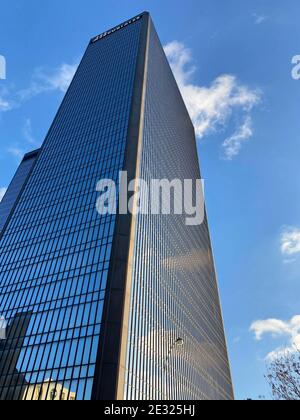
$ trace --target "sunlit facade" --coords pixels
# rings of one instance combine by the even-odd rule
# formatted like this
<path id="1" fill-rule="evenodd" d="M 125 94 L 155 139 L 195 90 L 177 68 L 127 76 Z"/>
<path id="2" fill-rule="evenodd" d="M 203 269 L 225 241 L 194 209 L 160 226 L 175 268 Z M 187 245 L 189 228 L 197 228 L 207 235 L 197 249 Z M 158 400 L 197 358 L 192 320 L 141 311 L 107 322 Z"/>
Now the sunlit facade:
<path id="1" fill-rule="evenodd" d="M 100 216 L 96 210 L 97 193 L 96 186 L 100 178 L 118 181 L 119 171 L 127 171 L 129 180 L 139 177 L 146 179 L 200 179 L 200 174 L 194 129 L 148 13 L 144 13 L 92 39 L 42 147 L 13 201 L 0 236 L 0 400 L 206 400 L 231 400 L 233 395 L 222 317 L 207 220 L 200 226 L 186 226 L 184 216 L 153 216 L 124 214 Z"/>
<path id="2" fill-rule="evenodd" d="M 207 220 L 200 226 L 186 226 L 184 215 L 140 215 L 136 223 L 130 307 L 130 314 L 126 368 L 126 383 L 124 397 L 128 399 L 165 400 L 226 400 L 232 398 L 232 387 L 217 285 Z M 194 179 L 201 179 L 194 130 L 152 22 L 150 23 L 148 63 L 142 152 L 140 166 L 140 176 L 149 182 L 153 179 Z"/>

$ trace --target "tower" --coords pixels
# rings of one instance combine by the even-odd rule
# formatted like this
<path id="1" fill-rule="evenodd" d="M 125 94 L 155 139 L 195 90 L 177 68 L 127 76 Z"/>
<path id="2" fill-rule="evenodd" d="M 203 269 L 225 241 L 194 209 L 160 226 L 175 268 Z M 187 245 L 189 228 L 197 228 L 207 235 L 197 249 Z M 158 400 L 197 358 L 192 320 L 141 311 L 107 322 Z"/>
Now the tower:
<path id="1" fill-rule="evenodd" d="M 63 390 L 64 398 L 91 399 L 175 399 L 233 399 L 233 394 L 220 303 L 207 220 L 199 226 L 187 226 L 183 215 L 106 214 L 101 216 L 96 212 L 97 182 L 102 179 L 110 179 L 118 183 L 120 171 L 126 171 L 129 181 L 141 178 L 148 182 L 152 179 L 200 179 L 200 174 L 194 129 L 148 12 L 144 13 L 92 39 L 45 140 L 30 175 L 16 201 L 0 239 L 0 314 L 9 324 L 18 313 L 31 313 L 30 320 L 22 338 L 16 365 L 20 377 L 15 379 L 22 390 L 22 377 L 28 394 L 17 398 L 32 399 L 42 387 L 45 400 Z M 5 399 L 11 391 L 6 384 L 0 390 L 0 398 Z M 50 385 L 45 393 L 45 383 Z"/>

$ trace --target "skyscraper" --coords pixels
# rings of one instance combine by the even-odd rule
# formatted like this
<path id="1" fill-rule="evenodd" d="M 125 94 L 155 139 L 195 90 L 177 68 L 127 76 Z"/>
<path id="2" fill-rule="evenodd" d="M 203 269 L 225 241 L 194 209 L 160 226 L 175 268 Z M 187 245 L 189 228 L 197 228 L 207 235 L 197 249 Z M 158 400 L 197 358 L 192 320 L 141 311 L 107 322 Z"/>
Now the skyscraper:
<path id="1" fill-rule="evenodd" d="M 0 399 L 59 399 L 60 394 L 66 399 L 104 399 L 170 400 L 233 399 L 233 393 L 217 284 L 207 220 L 200 226 L 187 226 L 183 215 L 108 214 L 101 217 L 96 210 L 96 183 L 103 178 L 118 181 L 120 171 L 127 171 L 129 181 L 140 177 L 147 181 L 154 179 L 200 179 L 200 174 L 194 129 L 148 12 L 144 13 L 92 39 L 27 179 L 17 196 L 0 238 L 0 314 L 9 332 L 9 339 L 2 342 L 0 356 L 7 353 L 13 362 L 13 371 L 0 361 Z M 28 321 L 25 328 L 15 325 L 25 317 Z"/>

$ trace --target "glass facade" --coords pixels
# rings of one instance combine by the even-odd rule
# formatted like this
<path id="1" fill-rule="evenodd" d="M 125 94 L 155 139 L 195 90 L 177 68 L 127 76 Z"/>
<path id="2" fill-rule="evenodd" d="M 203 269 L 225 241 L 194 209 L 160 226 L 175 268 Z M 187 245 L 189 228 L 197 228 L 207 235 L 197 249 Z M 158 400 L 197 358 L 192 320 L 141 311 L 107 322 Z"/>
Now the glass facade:
<path id="1" fill-rule="evenodd" d="M 25 155 L 5 195 L 2 200 L 0 204 L 0 234 L 6 223 L 12 210 L 15 205 L 20 194 L 36 161 L 38 154 L 39 150 L 28 153 Z"/>
<path id="2" fill-rule="evenodd" d="M 95 209 L 97 197 L 96 184 L 102 178 L 118 179 L 119 171 L 123 169 L 129 117 L 132 100 L 142 18 L 88 46 L 87 50 L 44 143 L 36 163 L 0 240 L 0 400 L 86 400 L 91 399 L 99 341 L 102 324 L 102 315 L 116 215 L 99 216 Z"/>
<path id="3" fill-rule="evenodd" d="M 185 226 L 185 216 L 175 215 L 139 215 L 136 224 L 134 258 L 133 265 L 126 366 L 124 398 L 130 400 L 227 400 L 233 398 L 233 393 L 216 277 L 207 220 L 200 226 Z M 170 180 L 200 179 L 200 174 L 194 130 L 176 83 L 152 23 L 150 23 L 150 32 L 142 152 L 140 167 L 140 177 L 150 183 L 151 179 L 166 179 Z"/>

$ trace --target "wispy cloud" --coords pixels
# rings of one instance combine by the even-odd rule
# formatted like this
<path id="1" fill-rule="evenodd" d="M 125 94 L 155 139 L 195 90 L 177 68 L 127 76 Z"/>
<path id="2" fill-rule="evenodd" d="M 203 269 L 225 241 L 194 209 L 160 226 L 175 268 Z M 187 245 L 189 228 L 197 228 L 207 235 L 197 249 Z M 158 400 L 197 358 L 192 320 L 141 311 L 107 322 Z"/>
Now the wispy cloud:
<path id="1" fill-rule="evenodd" d="M 10 104 L 5 98 L 0 96 L 0 111 L 4 111 L 3 112 L 10 110 L 11 105 Z"/>
<path id="2" fill-rule="evenodd" d="M 284 346 L 279 347 L 267 355 L 267 360 L 272 360 L 275 358 L 288 351 L 293 351 L 300 346 L 300 315 L 296 315 L 289 321 L 285 321 L 277 319 L 271 319 L 255 321 L 250 327 L 250 331 L 254 333 L 256 340 L 261 341 L 264 337 L 269 335 L 273 338 L 285 338 L 285 340 L 288 340 L 289 344 Z"/>
<path id="3" fill-rule="evenodd" d="M 298 261 L 296 260 L 298 259 L 292 258 L 288 258 L 290 259 L 285 259 L 283 260 L 283 264 L 288 265 L 290 265 Z"/>
<path id="4" fill-rule="evenodd" d="M 262 14 L 258 14 L 254 13 L 253 16 L 255 25 L 260 25 L 265 22 L 268 18 L 267 16 Z"/>
<path id="5" fill-rule="evenodd" d="M 250 138 L 253 134 L 253 126 L 251 116 L 247 115 L 243 124 L 237 129 L 235 133 L 224 141 L 223 146 L 224 151 L 225 159 L 231 160 L 238 155 L 241 149 L 244 142 Z"/>
<path id="6" fill-rule="evenodd" d="M 64 93 L 66 92 L 73 78 L 77 68 L 78 64 L 71 65 L 64 63 L 53 71 L 49 72 L 42 68 L 35 69 L 31 84 L 28 89 L 21 90 L 18 94 L 21 102 L 26 101 L 36 96 L 46 92 L 57 91 Z"/>
<path id="7" fill-rule="evenodd" d="M 25 150 L 17 145 L 9 147 L 6 149 L 9 154 L 13 156 L 19 160 L 23 158 L 25 153 Z"/>
<path id="8" fill-rule="evenodd" d="M 224 141 L 223 147 L 225 158 L 230 159 L 238 155 L 242 147 L 242 143 L 253 135 L 251 112 L 261 99 L 261 91 L 257 89 L 252 89 L 247 86 L 240 83 L 234 75 L 221 75 L 214 80 L 209 87 L 198 86 L 191 81 L 196 69 L 193 64 L 193 60 L 191 52 L 184 44 L 175 41 L 165 45 L 165 51 L 174 73 L 186 104 L 194 124 L 197 136 L 201 138 L 219 129 L 224 129 L 235 112 L 240 122 L 237 126 L 234 134 Z"/>
<path id="9" fill-rule="evenodd" d="M 39 144 L 35 138 L 33 134 L 31 118 L 26 118 L 23 129 L 23 134 L 26 141 L 30 144 L 36 146 L 40 145 Z"/>
<path id="10" fill-rule="evenodd" d="M 70 84 L 78 66 L 77 64 L 65 64 L 65 63 L 54 70 L 48 72 L 41 68 L 35 70 L 32 79 L 30 86 L 26 89 L 14 91 L 12 89 L 4 88 L 0 88 L 0 113 L 16 109 L 34 97 L 44 93 L 57 91 L 62 93 L 66 92 Z M 37 147 L 41 144 L 35 138 L 33 134 L 31 118 L 26 118 L 23 128 L 23 132 L 24 144 L 21 146 L 17 143 L 7 148 L 7 152 L 19 160 L 23 157 L 27 150 L 26 144 Z"/>
<path id="11" fill-rule="evenodd" d="M 291 227 L 283 227 L 280 239 L 281 245 L 281 253 L 285 256 L 295 256 L 300 253 L 300 230 L 299 228 L 290 226 Z"/>
<path id="12" fill-rule="evenodd" d="M 71 65 L 63 63 L 54 73 L 48 75 L 44 74 L 44 78 L 46 85 L 48 85 L 50 90 L 58 90 L 64 93 L 66 92 L 74 76 L 78 66 L 78 63 Z"/>
<path id="13" fill-rule="evenodd" d="M 0 90 L 0 112 L 6 112 L 12 109 L 13 105 L 13 104 L 9 98 L 9 92 L 7 88 L 1 87 Z"/>
<path id="14" fill-rule="evenodd" d="M 7 152 L 14 157 L 19 161 L 20 160 L 24 157 L 25 153 L 28 152 L 28 149 L 32 149 L 33 147 L 37 148 L 40 147 L 40 142 L 38 142 L 35 138 L 33 134 L 32 123 L 30 118 L 26 118 L 24 124 L 22 131 L 24 140 L 21 145 L 20 143 L 16 143 L 10 146 L 6 149 Z"/>
<path id="15" fill-rule="evenodd" d="M 1 202 L 7 190 L 7 188 L 5 187 L 0 187 L 0 202 Z"/>
<path id="16" fill-rule="evenodd" d="M 31 82 L 27 88 L 19 90 L 14 90 L 6 88 L 0 88 L 0 112 L 6 112 L 18 108 L 34 97 L 44 93 L 57 91 L 64 93 L 66 92 L 70 84 L 78 66 L 78 64 L 68 64 L 64 63 L 52 71 L 47 71 L 42 67 L 34 70 Z"/>

